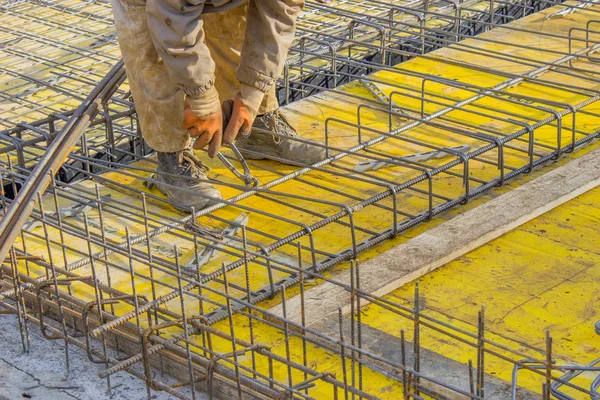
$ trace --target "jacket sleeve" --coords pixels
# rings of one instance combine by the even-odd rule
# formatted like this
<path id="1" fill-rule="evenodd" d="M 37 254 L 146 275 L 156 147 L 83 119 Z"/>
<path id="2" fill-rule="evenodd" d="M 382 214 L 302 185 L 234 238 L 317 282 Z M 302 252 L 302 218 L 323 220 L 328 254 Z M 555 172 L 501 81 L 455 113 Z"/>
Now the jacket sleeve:
<path id="1" fill-rule="evenodd" d="M 215 77 L 215 64 L 211 57 L 210 52 L 204 41 L 204 35 L 203 22 L 201 16 L 206 0 L 147 0 L 146 11 L 151 39 L 158 54 L 162 59 L 171 79 L 175 85 L 184 91 L 194 112 L 201 116 L 217 111 L 214 104 L 219 105 L 218 95 L 214 87 Z"/>
<path id="2" fill-rule="evenodd" d="M 245 103 L 250 102 L 252 107 L 258 108 L 264 95 L 275 82 L 277 78 L 281 75 L 288 52 L 294 38 L 296 29 L 296 20 L 304 5 L 304 0 L 249 0 L 246 31 L 241 57 L 240 65 L 236 75 L 237 79 L 242 83 L 241 93 Z"/>

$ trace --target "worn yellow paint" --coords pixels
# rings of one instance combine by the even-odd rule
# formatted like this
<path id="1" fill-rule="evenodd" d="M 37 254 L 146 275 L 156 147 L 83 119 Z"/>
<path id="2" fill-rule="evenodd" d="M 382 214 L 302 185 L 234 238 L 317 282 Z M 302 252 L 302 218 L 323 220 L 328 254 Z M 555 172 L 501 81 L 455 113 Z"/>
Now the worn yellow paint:
<path id="1" fill-rule="evenodd" d="M 587 364 L 596 359 L 600 338 L 594 331 L 594 324 L 600 317 L 597 311 L 600 306 L 600 299 L 594 288 L 599 284 L 600 245 L 600 189 L 595 189 L 543 215 L 505 235 L 421 278 L 419 282 L 426 309 L 426 314 L 461 327 L 476 326 L 478 309 L 485 304 L 488 337 L 542 359 L 545 346 L 545 331 L 549 330 L 553 339 L 554 356 L 560 364 L 576 363 Z M 475 350 L 423 328 L 422 337 L 424 347 L 463 363 L 475 358 Z M 410 339 L 411 323 L 376 306 L 368 306 L 363 313 L 363 323 L 398 337 L 400 329 L 405 329 Z M 488 356 L 486 372 L 510 382 L 512 366 L 496 357 Z M 408 284 L 385 297 L 404 305 L 412 303 L 414 296 L 414 284 Z M 520 385 L 539 392 L 545 378 L 526 372 L 521 372 L 518 381 Z M 591 374 L 583 374 L 576 382 L 586 388 L 595 376 Z M 522 343 L 541 350 L 537 352 L 525 349 Z"/>
<path id="2" fill-rule="evenodd" d="M 593 357 L 591 350 L 597 339 L 592 335 L 590 311 L 595 299 L 589 288 L 595 281 L 594 222 L 594 199 L 577 200 L 421 279 L 423 292 L 433 315 L 471 329 L 463 322 L 472 322 L 479 303 L 487 304 L 490 336 L 501 342 L 522 347 L 519 342 L 539 346 L 545 328 L 552 328 L 556 338 L 557 357 L 561 360 L 586 361 Z M 285 205 L 256 195 L 238 204 L 293 220 L 311 223 L 338 212 L 349 201 L 346 197 L 307 184 L 312 183 L 340 189 L 363 200 L 383 191 L 385 187 L 360 181 L 346 171 L 338 170 L 342 174 L 333 178 L 330 173 L 314 171 L 303 176 L 306 183 L 291 181 L 277 186 L 274 191 L 298 195 L 305 199 L 285 199 Z M 448 60 L 464 59 L 463 44 L 502 51 L 497 45 L 470 39 L 458 45 L 401 64 L 393 71 L 377 72 L 373 77 L 384 82 L 397 82 L 414 89 L 421 88 L 421 79 L 404 75 L 401 71 L 416 71 L 491 88 L 507 77 L 449 64 Z M 319 94 L 286 107 L 285 112 L 301 133 L 310 138 L 323 138 L 327 117 L 356 123 L 358 101 L 343 94 L 370 95 L 357 82 L 343 86 L 337 93 Z M 565 34 L 570 26 L 583 24 L 595 14 L 584 10 L 563 19 L 543 20 L 549 10 L 518 21 L 511 25 L 539 31 Z M 144 190 L 141 177 L 149 173 L 133 169 L 131 177 L 117 170 L 104 175 L 124 187 L 99 185 L 100 195 L 111 195 L 113 200 L 141 207 L 141 199 L 128 194 L 126 187 Z M 538 171 L 441 216 L 428 225 L 422 225 L 363 254 L 362 258 L 368 258 L 415 235 L 469 207 L 473 207 L 543 172 Z M 449 134 L 436 127 L 421 126 L 406 132 L 402 136 L 445 147 L 466 143 L 479 149 L 485 142 Z M 187 263 L 195 254 L 188 242 L 169 233 L 151 240 L 154 255 L 173 261 L 176 245 L 181 265 Z M 351 245 L 349 228 L 335 223 L 314 232 L 316 248 L 338 253 Z M 482 36 L 528 45 L 566 51 L 567 42 L 499 28 Z M 298 225 L 253 212 L 248 226 L 281 238 L 300 230 Z M 367 324 L 397 336 L 401 327 L 410 333 L 410 325 L 393 315 L 369 306 L 363 319 Z M 441 342 L 439 336 L 424 332 L 422 345 L 464 363 L 475 354 L 450 340 Z M 547 112 L 509 103 L 490 97 L 474 103 L 499 109 L 494 114 L 500 116 L 507 112 L 518 113 L 524 121 L 532 122 L 547 116 Z M 371 206 L 355 214 L 355 225 L 379 232 L 391 226 L 390 212 Z M 534 84 L 526 83 L 510 88 L 511 93 L 554 99 L 574 104 L 583 100 L 582 96 L 559 90 L 543 90 Z M 447 117 L 466 121 L 480 128 L 506 134 L 519 128 L 514 124 L 453 110 Z M 308 346 L 309 364 L 318 370 L 341 374 L 340 357 L 314 346 Z M 127 225 L 132 236 L 143 234 L 144 226 L 111 215 L 105 221 L 108 241 L 123 242 Z M 110 255 L 112 286 L 128 293 L 132 292 L 128 260 L 124 256 Z M 396 398 L 399 385 L 372 371 L 365 371 L 364 387 L 383 398 Z M 273 351 L 285 357 L 286 350 L 281 331 L 256 322 L 253 340 L 272 347 Z M 330 144 L 346 150 L 358 144 L 356 129 L 340 123 L 330 123 Z M 374 147 L 379 151 L 398 156 L 424 151 L 429 148 L 397 140 L 388 140 Z M 463 190 L 460 177 L 437 176 L 435 180 L 436 193 L 450 197 L 457 197 Z M 523 73 L 526 69 L 509 61 L 469 56 L 469 60 L 500 72 Z M 415 213 L 425 209 L 428 198 L 414 191 L 398 195 L 403 211 Z M 297 169 L 262 160 L 259 165 L 271 168 L 278 173 L 252 168 L 263 184 Z M 169 272 L 155 268 L 156 294 L 160 296 L 177 289 L 177 282 Z M 386 119 L 379 111 L 366 110 L 360 115 L 363 125 L 387 132 Z M 150 214 L 160 222 L 181 217 L 179 213 L 149 198 Z M 470 93 L 433 83 L 427 85 L 427 92 L 452 97 L 455 102 L 470 97 Z M 69 244 L 74 250 L 66 251 L 67 263 L 88 257 L 86 240 L 69 238 Z M 372 175 L 400 182 L 416 176 L 417 172 L 385 168 Z M 218 161 L 208 160 L 214 179 L 233 184 L 240 184 Z M 541 150 L 539 144 L 554 145 L 556 127 L 546 126 L 536 130 L 536 150 Z M 485 179 L 498 172 L 492 166 L 473 159 L 470 176 Z M 267 271 L 254 265 L 250 272 L 252 290 L 268 284 Z M 600 128 L 600 121 L 588 115 L 580 115 L 576 126 L 587 133 Z M 27 251 L 49 258 L 44 240 L 27 238 Z M 218 254 L 202 272 L 208 273 L 240 257 Z M 490 360 L 487 371 L 503 379 L 509 379 L 505 363 Z M 247 319 L 239 315 L 234 317 L 234 327 L 240 338 L 249 338 Z M 244 210 L 237 207 L 228 207 L 215 212 L 214 216 L 232 220 Z M 151 282 L 138 276 L 135 285 L 138 293 L 151 297 Z M 94 295 L 87 286 L 74 284 L 73 293 L 85 300 L 93 300 Z M 316 398 L 326 398 L 331 393 L 326 384 L 319 383 L 308 392 Z M 230 283 L 245 286 L 244 267 L 228 273 Z M 507 149 L 507 165 L 522 165 L 525 159 L 522 154 Z M 292 359 L 302 362 L 302 347 L 298 338 L 291 338 Z M 421 104 L 404 96 L 396 98 L 416 116 Z M 272 254 L 287 261 L 295 257 L 295 247 L 287 246 Z M 539 389 L 540 379 L 524 373 L 521 383 L 528 388 Z M 361 159 L 360 154 L 338 161 L 335 166 L 350 168 Z M 410 285 L 391 294 L 390 298 L 407 301 L 411 290 Z M 211 217 L 201 217 L 197 223 L 223 229 L 225 225 Z M 188 314 L 198 314 L 198 302 L 186 296 L 185 306 Z M 574 204 L 579 204 L 577 215 L 567 226 L 562 220 Z M 98 232 L 99 216 L 95 210 L 88 215 L 92 232 Z M 287 381 L 287 371 L 281 364 L 275 364 L 276 380 Z M 63 253 L 58 246 L 52 246 L 52 260 L 62 266 Z M 106 281 L 105 264 L 97 259 L 94 266 L 101 280 Z M 533 56 L 536 50 L 512 48 L 512 56 Z M 224 196 L 230 198 L 242 192 L 238 188 L 221 186 Z M 571 118 L 565 118 L 562 146 L 568 143 Z M 274 240 L 249 232 L 249 240 L 268 244 Z M 214 338 L 213 345 L 224 352 L 230 351 L 228 342 Z M 142 275 L 149 276 L 148 267 L 134 262 L 133 269 Z M 582 79 L 560 76 L 562 82 L 583 85 Z M 46 211 L 54 211 L 53 199 L 47 196 L 43 199 Z M 43 270 L 30 262 L 32 276 L 43 276 Z M 80 190 L 94 191 L 92 181 L 79 183 Z M 180 311 L 179 299 L 165 304 L 168 309 Z M 266 359 L 257 357 L 258 370 L 267 371 Z M 578 60 L 578 66 L 597 71 L 596 65 Z M 149 160 L 137 163 L 132 167 L 153 169 Z M 49 228 L 49 238 L 59 242 L 59 231 Z M 204 292 L 209 299 L 222 303 L 222 296 Z M 129 311 L 130 306 L 116 305 L 117 315 Z M 228 320 L 214 326 L 229 333 Z M 320 216 L 310 215 L 293 207 L 306 207 Z M 81 216 L 68 221 L 83 229 Z M 92 274 L 89 266 L 76 271 L 83 276 Z M 558 79 L 553 71 L 541 75 L 548 80 Z M 426 112 L 433 112 L 441 107 L 427 103 Z M 586 110 L 599 112 L 600 106 L 593 102 Z M 208 286 L 222 292 L 223 285 L 213 282 Z M 366 233 L 357 230 L 357 240 L 367 239 Z M 347 265 L 340 265 L 326 274 L 334 274 Z M 597 82 L 586 82 L 590 88 L 600 88 Z M 381 84 L 383 91 L 389 93 L 393 87 Z M 278 299 L 260 304 L 268 308 Z M 376 137 L 374 133 L 362 132 L 366 138 Z M 286 275 L 282 272 L 275 272 L 275 280 Z M 204 312 L 218 306 L 205 304 Z M 494 158 L 497 152 L 491 152 L 483 158 Z M 231 288 L 233 295 L 243 295 L 240 291 Z M 294 382 L 299 383 L 303 377 L 293 376 Z M 577 237 L 583 232 L 590 233 L 583 239 Z M 42 228 L 36 228 L 36 234 L 44 235 Z M 395 120 L 394 127 L 407 123 Z M 289 294 L 297 293 L 298 288 L 290 288 Z M 100 247 L 93 245 L 92 252 L 100 251 Z M 157 190 L 149 193 L 162 198 Z M 388 198 L 382 204 L 392 206 Z M 300 242 L 308 246 L 307 237 Z M 135 247 L 144 250 L 145 243 Z M 588 196 L 600 196 L 597 191 Z"/>

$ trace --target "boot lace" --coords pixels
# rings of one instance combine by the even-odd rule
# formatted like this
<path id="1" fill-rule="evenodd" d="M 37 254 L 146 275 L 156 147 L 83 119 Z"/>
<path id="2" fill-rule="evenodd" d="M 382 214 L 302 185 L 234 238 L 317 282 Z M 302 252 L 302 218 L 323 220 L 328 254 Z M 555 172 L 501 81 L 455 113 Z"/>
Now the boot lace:
<path id="1" fill-rule="evenodd" d="M 207 174 L 209 170 L 209 168 L 203 164 L 201 160 L 197 157 L 193 150 L 189 149 L 183 150 L 183 161 L 180 168 L 183 168 L 183 174 L 193 177 L 200 177 Z"/>
<path id="2" fill-rule="evenodd" d="M 291 137 L 300 137 L 300 135 L 293 129 L 291 125 L 283 114 L 278 109 L 270 113 L 268 113 L 263 116 L 263 120 L 265 124 L 271 132 L 275 132 L 279 134 L 279 135 L 273 134 L 272 137 L 274 142 L 278 145 L 282 139 L 281 135 Z"/>

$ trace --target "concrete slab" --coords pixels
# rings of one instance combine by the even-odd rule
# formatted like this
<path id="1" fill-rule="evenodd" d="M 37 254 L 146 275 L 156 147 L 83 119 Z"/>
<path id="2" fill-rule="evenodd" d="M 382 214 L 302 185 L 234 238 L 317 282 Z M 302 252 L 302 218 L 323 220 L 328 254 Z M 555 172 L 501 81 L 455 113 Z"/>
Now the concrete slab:
<path id="1" fill-rule="evenodd" d="M 429 349 L 420 348 L 420 371 L 429 377 L 465 391 L 469 392 L 469 372 L 468 365 L 456 361 Z M 364 324 L 361 328 L 362 348 L 391 362 L 398 364 L 402 364 L 402 353 L 401 340 L 397 337 Z M 511 398 L 511 384 L 491 375 L 486 374 L 485 378 L 486 400 L 502 400 Z M 335 316 L 330 316 L 312 327 L 323 333 L 334 337 L 338 336 L 339 328 L 339 319 Z M 453 392 L 427 380 L 422 380 L 421 384 L 424 390 L 429 389 L 450 399 L 455 398 L 463 399 Z M 540 400 L 541 396 L 531 391 L 518 386 L 516 400 Z M 406 355 L 406 364 L 411 367 L 414 362 L 413 343 L 406 339 L 405 343 Z M 351 337 L 350 319 L 345 317 L 343 325 L 344 337 L 347 338 Z M 351 362 L 351 357 L 348 353 L 348 366 Z"/>
<path id="2" fill-rule="evenodd" d="M 110 395 L 107 391 L 106 381 L 98 378 L 98 373 L 104 369 L 103 365 L 92 364 L 87 358 L 84 352 L 73 346 L 69 347 L 70 372 L 68 377 L 65 373 L 64 347 L 62 341 L 49 341 L 42 337 L 37 327 L 30 325 L 30 338 L 31 348 L 28 354 L 23 353 L 16 316 L 11 315 L 2 315 L 0 321 L 0 386 L 0 400 L 32 399 L 45 400 L 49 399 L 56 400 L 100 400 L 119 399 L 138 400 L 147 399 L 145 383 L 135 377 L 123 372 L 113 375 L 111 379 L 112 389 Z M 163 392 L 152 392 L 153 400 L 166 400 L 174 398 Z M 201 400 L 208 398 L 203 394 L 197 394 L 196 399 Z"/>
<path id="3" fill-rule="evenodd" d="M 382 296 L 436 269 L 458 257 L 465 254 L 564 203 L 600 185 L 600 149 L 597 149 L 550 172 L 463 214 L 429 230 L 406 242 L 387 251 L 361 265 L 361 290 L 378 296 Z M 310 326 L 322 320 L 342 307 L 344 313 L 350 312 L 350 294 L 342 285 L 326 282 L 305 292 L 305 309 L 319 310 L 319 313 L 307 313 L 305 325 Z M 300 295 L 287 300 L 287 318 L 297 323 L 301 323 L 301 306 Z M 338 282 L 350 286 L 350 271 L 345 271 L 333 278 Z M 281 304 L 268 310 L 274 314 L 283 316 Z M 364 299 L 363 306 L 368 302 Z"/>

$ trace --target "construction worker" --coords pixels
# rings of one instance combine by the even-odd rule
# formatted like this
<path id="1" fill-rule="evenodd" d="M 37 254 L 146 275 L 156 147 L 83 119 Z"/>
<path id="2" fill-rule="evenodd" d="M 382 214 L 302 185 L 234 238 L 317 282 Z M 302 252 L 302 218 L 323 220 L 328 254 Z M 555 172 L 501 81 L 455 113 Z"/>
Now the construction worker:
<path id="1" fill-rule="evenodd" d="M 299 135 L 279 111 L 274 82 L 281 74 L 288 51 L 295 34 L 296 20 L 304 4 L 303 0 L 125 0 L 111 0 L 119 42 L 144 139 L 157 153 L 158 165 L 156 177 L 157 188 L 176 204 L 201 210 L 223 198 L 216 188 L 206 181 L 208 170 L 191 148 L 198 150 L 208 146 L 208 157 L 215 157 L 223 143 L 235 143 L 246 158 L 253 159 L 271 158 L 293 164 L 311 164 L 326 158 L 321 142 L 302 142 L 291 139 Z M 250 133 L 253 126 L 274 134 Z"/>

